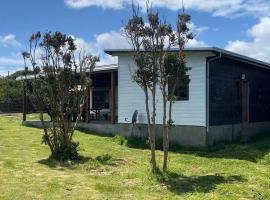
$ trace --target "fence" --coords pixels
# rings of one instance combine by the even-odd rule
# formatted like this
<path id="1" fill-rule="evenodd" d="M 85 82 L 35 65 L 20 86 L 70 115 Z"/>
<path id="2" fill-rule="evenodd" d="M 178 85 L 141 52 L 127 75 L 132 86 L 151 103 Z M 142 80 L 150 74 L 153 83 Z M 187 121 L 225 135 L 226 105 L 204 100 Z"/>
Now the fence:
<path id="1" fill-rule="evenodd" d="M 0 102 L 0 113 L 21 113 L 23 109 L 23 106 L 22 99 L 9 99 L 9 100 L 4 102 Z M 29 101 L 27 101 L 27 113 L 31 113 L 35 111 L 35 109 L 33 107 L 32 103 Z"/>

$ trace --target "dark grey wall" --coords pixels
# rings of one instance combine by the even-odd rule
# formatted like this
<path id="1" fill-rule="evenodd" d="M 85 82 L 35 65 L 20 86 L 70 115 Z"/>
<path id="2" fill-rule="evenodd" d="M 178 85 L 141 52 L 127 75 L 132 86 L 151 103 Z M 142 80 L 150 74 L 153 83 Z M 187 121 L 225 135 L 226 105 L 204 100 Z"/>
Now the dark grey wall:
<path id="1" fill-rule="evenodd" d="M 270 70 L 237 61 L 227 58 L 222 58 L 210 63 L 209 72 L 209 120 L 210 126 L 211 126 L 242 123 L 242 100 L 241 77 L 242 73 L 246 75 L 246 80 L 249 81 L 250 89 L 250 122 L 259 122 L 270 121 Z"/>

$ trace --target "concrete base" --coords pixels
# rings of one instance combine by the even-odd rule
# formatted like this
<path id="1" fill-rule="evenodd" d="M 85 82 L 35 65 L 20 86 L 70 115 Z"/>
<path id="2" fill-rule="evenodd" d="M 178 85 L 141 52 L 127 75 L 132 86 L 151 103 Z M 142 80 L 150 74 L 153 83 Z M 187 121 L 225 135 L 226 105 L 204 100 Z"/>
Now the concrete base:
<path id="1" fill-rule="evenodd" d="M 236 140 L 240 140 L 245 142 L 249 141 L 258 135 L 258 134 L 269 131 L 269 135 L 270 133 L 270 122 L 259 122 L 255 123 L 248 123 L 238 124 L 228 125 L 214 126 L 210 126 L 207 141 L 208 141 L 208 145 L 212 145 L 221 142 L 231 142 Z"/>
<path id="2" fill-rule="evenodd" d="M 117 134 L 122 135 L 127 137 L 134 136 L 145 138 L 148 138 L 147 131 L 147 124 L 137 124 L 133 126 L 132 124 L 112 124 L 90 123 L 80 123 L 77 128 L 89 131 L 94 133 L 105 134 L 115 135 Z M 170 135 L 170 139 L 171 143 L 177 144 L 183 146 L 203 147 L 206 146 L 206 127 L 186 126 L 177 126 L 172 129 Z M 37 121 L 24 121 L 23 125 L 35 127 L 42 128 L 41 122 Z M 157 125 L 156 130 L 156 135 L 157 139 L 162 139 L 163 132 L 162 125 Z M 51 122 L 47 122 L 49 127 L 50 123 Z"/>
<path id="3" fill-rule="evenodd" d="M 205 127 L 193 126 L 175 126 L 171 131 L 169 136 L 171 144 L 172 143 L 177 144 L 183 146 L 185 146 L 202 147 L 206 145 L 206 129 Z M 140 137 L 147 138 L 147 125 L 145 124 L 136 124 L 134 127 L 130 124 L 117 124 L 117 131 L 116 133 L 126 136 L 136 136 Z M 156 125 L 156 135 L 157 139 L 162 139 L 163 137 L 163 129 L 162 125 Z"/>
<path id="4" fill-rule="evenodd" d="M 204 147 L 208 145 L 211 145 L 222 142 L 231 142 L 240 139 L 243 141 L 247 141 L 253 138 L 258 134 L 265 131 L 270 131 L 270 122 L 262 122 L 258 123 L 236 124 L 232 125 L 210 126 L 208 134 L 205 127 L 193 126 L 177 126 L 172 129 L 170 133 L 170 139 L 171 143 L 177 144 L 183 146 L 200 147 Z M 132 124 L 113 124 L 91 123 L 80 123 L 77 128 L 89 131 L 94 133 L 115 135 L 117 134 L 122 135 L 127 137 L 134 136 L 145 138 L 147 138 L 147 124 L 137 124 L 133 126 Z M 41 122 L 37 121 L 27 121 L 22 124 L 35 127 L 42 128 Z M 162 125 L 156 125 L 156 135 L 157 139 L 162 139 L 163 133 Z M 49 126 L 50 122 L 47 122 Z"/>

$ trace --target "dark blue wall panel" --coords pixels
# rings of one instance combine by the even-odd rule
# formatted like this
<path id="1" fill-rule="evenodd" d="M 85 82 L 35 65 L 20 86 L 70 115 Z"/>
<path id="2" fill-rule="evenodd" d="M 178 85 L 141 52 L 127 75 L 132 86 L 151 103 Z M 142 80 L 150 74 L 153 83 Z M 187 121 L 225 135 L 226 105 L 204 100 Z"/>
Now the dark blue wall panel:
<path id="1" fill-rule="evenodd" d="M 222 58 L 210 63 L 209 74 L 210 75 L 209 80 L 209 120 L 210 126 L 217 125 L 221 125 L 241 123 L 242 121 L 242 99 L 241 78 L 242 74 L 246 74 L 246 80 L 249 81 L 250 89 L 250 122 L 257 122 L 270 121 L 270 70 L 262 68 L 227 58 Z"/>

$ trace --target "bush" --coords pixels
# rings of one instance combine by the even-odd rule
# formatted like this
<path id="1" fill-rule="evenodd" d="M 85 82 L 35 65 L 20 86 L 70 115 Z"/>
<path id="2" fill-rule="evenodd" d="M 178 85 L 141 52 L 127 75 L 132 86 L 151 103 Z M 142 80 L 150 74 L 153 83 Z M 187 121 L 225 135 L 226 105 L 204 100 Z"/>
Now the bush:
<path id="1" fill-rule="evenodd" d="M 70 143 L 66 144 L 62 144 L 59 148 L 55 150 L 55 153 L 51 156 L 55 159 L 59 161 L 65 161 L 69 160 L 73 161 L 77 161 L 81 160 L 82 157 L 79 154 L 79 144 L 80 143 L 71 141 Z"/>
<path id="2" fill-rule="evenodd" d="M 126 145 L 127 141 L 127 139 L 123 136 L 118 134 L 114 136 L 113 139 L 114 142 L 120 145 Z"/>

